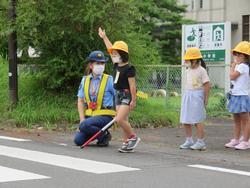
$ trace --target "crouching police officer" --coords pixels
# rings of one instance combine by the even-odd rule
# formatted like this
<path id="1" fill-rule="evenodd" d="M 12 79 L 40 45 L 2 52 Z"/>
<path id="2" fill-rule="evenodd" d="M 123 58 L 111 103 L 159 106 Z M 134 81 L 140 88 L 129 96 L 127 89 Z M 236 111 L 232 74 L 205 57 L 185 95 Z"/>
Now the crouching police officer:
<path id="1" fill-rule="evenodd" d="M 75 136 L 74 141 L 76 145 L 80 146 L 85 143 L 88 139 L 101 129 L 112 120 L 115 115 L 113 100 L 115 95 L 115 92 L 113 86 L 113 77 L 109 75 L 103 73 L 105 68 L 105 64 L 108 60 L 101 51 L 94 51 L 89 54 L 88 60 L 89 64 L 89 72 L 87 76 L 83 76 L 78 92 L 78 110 L 80 118 L 80 122 L 79 129 Z M 97 137 L 97 146 L 108 146 L 111 139 L 111 134 L 107 131 Z"/>

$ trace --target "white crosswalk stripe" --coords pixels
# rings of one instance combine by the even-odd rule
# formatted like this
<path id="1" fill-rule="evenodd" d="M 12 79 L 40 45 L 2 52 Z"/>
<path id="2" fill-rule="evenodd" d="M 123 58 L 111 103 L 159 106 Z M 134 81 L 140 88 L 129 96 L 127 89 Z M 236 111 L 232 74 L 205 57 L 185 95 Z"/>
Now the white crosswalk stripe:
<path id="1" fill-rule="evenodd" d="M 28 139 L 17 138 L 5 136 L 0 136 L 0 139 L 9 140 L 14 141 L 21 142 L 32 141 Z"/>
<path id="2" fill-rule="evenodd" d="M 51 177 L 49 177 L 32 173 L 20 170 L 18 170 L 1 166 L 0 167 L 0 183 L 16 181 L 27 180 L 42 179 L 46 179 Z"/>
<path id="3" fill-rule="evenodd" d="M 243 171 L 230 169 L 223 168 L 210 166 L 205 165 L 201 165 L 198 164 L 194 165 L 187 165 L 190 167 L 196 168 L 209 170 L 221 172 L 235 174 L 247 176 L 250 176 L 250 172 Z"/>
<path id="4" fill-rule="evenodd" d="M 0 145 L 0 155 L 15 158 L 37 162 L 55 166 L 67 168 L 81 171 L 94 173 L 98 174 L 111 173 L 117 172 L 132 171 L 140 170 L 141 169 L 128 167 L 121 165 L 110 163 L 94 161 L 95 160 L 90 160 L 61 155 L 59 155 L 48 153 L 37 151 L 29 150 L 13 147 L 11 147 Z"/>

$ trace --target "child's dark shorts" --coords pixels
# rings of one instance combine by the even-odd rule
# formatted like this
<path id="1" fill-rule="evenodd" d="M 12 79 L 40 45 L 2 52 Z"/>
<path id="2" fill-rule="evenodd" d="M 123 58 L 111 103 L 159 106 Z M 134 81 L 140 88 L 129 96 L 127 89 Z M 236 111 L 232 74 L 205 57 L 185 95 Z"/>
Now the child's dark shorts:
<path id="1" fill-rule="evenodd" d="M 131 101 L 131 94 L 129 90 L 117 90 L 116 92 L 115 101 L 116 105 L 129 105 Z"/>

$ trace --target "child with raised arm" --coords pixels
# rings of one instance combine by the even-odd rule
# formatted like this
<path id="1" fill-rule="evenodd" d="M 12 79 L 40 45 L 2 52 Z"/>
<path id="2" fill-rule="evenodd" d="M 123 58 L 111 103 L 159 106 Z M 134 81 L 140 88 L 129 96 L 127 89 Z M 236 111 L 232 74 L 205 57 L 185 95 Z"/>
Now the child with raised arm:
<path id="1" fill-rule="evenodd" d="M 118 150 L 124 153 L 133 152 L 138 143 L 139 143 L 140 139 L 135 133 L 132 128 L 128 120 L 129 112 L 135 108 L 136 104 L 136 83 L 135 79 L 136 73 L 135 67 L 129 63 L 129 59 L 128 46 L 125 42 L 121 41 L 116 41 L 113 45 L 110 41 L 106 35 L 105 30 L 99 29 L 99 35 L 103 40 L 110 54 L 112 61 L 114 65 L 114 76 L 113 74 L 114 82 L 114 87 L 116 91 L 116 95 L 115 99 L 116 105 L 116 122 L 122 127 L 123 133 L 123 137 L 124 141 L 122 145 Z"/>

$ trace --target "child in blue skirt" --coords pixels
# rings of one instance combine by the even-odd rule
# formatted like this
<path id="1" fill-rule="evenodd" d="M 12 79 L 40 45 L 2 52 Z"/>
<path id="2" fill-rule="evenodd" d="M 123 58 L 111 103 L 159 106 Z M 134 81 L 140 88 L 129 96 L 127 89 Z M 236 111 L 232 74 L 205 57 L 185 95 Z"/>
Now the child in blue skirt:
<path id="1" fill-rule="evenodd" d="M 249 66 L 248 59 L 250 55 L 250 43 L 246 41 L 242 41 L 232 50 L 233 54 L 234 62 L 231 64 L 230 77 L 231 80 L 229 96 L 228 108 L 229 112 L 233 113 L 234 121 L 235 122 L 233 139 L 229 142 L 224 145 L 228 148 L 233 148 L 241 150 L 247 150 L 250 146 L 249 141 L 248 143 L 249 137 L 250 125 L 249 121 L 250 103 L 250 98 L 248 94 L 249 80 Z M 240 140 L 241 131 L 244 138 Z"/>

